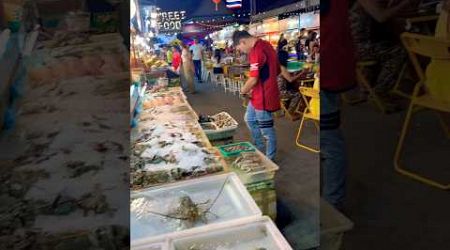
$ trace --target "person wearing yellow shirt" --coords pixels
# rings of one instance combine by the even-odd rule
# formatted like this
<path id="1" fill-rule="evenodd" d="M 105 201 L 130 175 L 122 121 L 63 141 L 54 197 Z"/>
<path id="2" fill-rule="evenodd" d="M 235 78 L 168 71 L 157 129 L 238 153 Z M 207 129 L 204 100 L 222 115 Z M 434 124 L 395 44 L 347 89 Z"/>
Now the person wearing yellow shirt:
<path id="1" fill-rule="evenodd" d="M 173 53 L 171 48 L 168 48 L 167 53 L 166 51 L 166 56 L 168 64 L 171 65 L 172 65 L 173 57 Z"/>

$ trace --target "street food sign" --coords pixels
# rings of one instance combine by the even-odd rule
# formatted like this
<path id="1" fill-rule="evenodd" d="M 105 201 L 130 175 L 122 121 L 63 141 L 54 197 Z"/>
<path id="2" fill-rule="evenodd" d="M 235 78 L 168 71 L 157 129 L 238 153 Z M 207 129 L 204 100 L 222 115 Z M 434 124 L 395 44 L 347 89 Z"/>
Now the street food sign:
<path id="1" fill-rule="evenodd" d="M 159 32 L 165 33 L 168 32 L 180 32 L 182 29 L 182 20 L 186 18 L 186 11 L 169 11 L 167 12 L 160 12 L 159 15 Z"/>

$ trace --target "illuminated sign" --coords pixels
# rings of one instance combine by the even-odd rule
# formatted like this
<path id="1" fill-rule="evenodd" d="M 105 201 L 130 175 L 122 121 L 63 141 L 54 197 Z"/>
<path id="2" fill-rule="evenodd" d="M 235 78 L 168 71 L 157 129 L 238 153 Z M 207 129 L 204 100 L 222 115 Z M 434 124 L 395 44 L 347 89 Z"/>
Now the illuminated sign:
<path id="1" fill-rule="evenodd" d="M 172 11 L 168 12 L 160 12 L 159 15 L 159 24 L 158 22 L 159 27 L 159 31 L 163 33 L 166 32 L 174 32 L 181 31 L 182 29 L 182 25 L 181 21 L 186 18 L 186 11 Z"/>

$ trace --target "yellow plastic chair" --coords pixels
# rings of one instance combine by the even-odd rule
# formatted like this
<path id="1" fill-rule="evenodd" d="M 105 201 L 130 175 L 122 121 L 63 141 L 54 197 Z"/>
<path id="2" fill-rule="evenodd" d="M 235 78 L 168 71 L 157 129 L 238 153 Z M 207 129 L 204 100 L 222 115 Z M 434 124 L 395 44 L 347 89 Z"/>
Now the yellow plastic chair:
<path id="1" fill-rule="evenodd" d="M 408 67 L 408 63 L 405 63 L 402 68 L 398 78 L 396 82 L 392 91 L 395 94 L 404 98 L 410 99 L 412 94 L 413 93 L 407 93 L 402 90 L 402 86 L 401 85 L 403 81 L 402 81 Z M 442 18 L 446 19 L 446 16 L 433 15 L 429 16 L 424 16 L 409 18 L 405 21 L 411 25 L 415 24 L 424 23 L 422 24 L 428 23 L 432 21 L 437 21 Z M 427 34 L 432 34 L 432 31 L 429 30 L 429 26 L 427 25 L 425 30 Z M 435 31 L 435 34 L 438 35 L 439 31 L 438 32 L 439 26 L 438 24 Z M 444 12 L 441 13 L 444 14 Z M 446 25 L 445 28 L 446 30 Z"/>
<path id="2" fill-rule="evenodd" d="M 320 129 L 320 101 L 319 86 L 319 81 L 320 80 L 316 79 L 313 88 L 309 87 L 299 87 L 300 93 L 306 105 L 300 124 L 298 132 L 296 139 L 296 145 L 299 147 L 315 153 L 319 153 L 320 149 L 309 146 L 304 144 L 300 141 L 303 128 L 306 121 L 312 121 L 317 130 L 319 135 Z M 308 102 L 307 97 L 311 98 Z"/>
<path id="3" fill-rule="evenodd" d="M 206 82 L 208 82 L 209 79 L 212 83 L 213 81 L 213 63 L 210 61 L 204 63 L 205 69 L 203 72 L 204 72 L 204 79 L 202 79 Z"/>
<path id="4" fill-rule="evenodd" d="M 377 65 L 377 61 L 362 61 L 357 63 L 356 68 L 356 73 L 357 81 L 362 88 L 368 92 L 368 96 L 369 100 L 373 101 L 374 103 L 382 113 L 386 113 L 387 111 L 386 107 L 381 99 L 376 93 L 374 89 L 368 80 L 365 73 L 366 69 L 373 66 Z M 361 100 L 354 100 L 350 101 L 345 98 L 344 97 L 344 101 L 346 101 L 350 103 L 350 104 L 354 103 L 353 104 L 361 102 Z"/>
<path id="5" fill-rule="evenodd" d="M 317 84 L 317 79 L 313 78 L 311 78 L 309 79 L 301 80 L 300 86 L 303 87 L 312 88 L 310 87 L 315 85 L 313 84 Z M 301 103 L 299 103 L 298 108 L 297 106 L 296 113 L 303 115 L 303 113 L 305 110 L 306 109 L 300 110 Z M 309 103 L 307 102 L 305 101 L 305 103 Z"/>
<path id="6" fill-rule="evenodd" d="M 420 80 L 416 85 L 412 96 L 411 101 L 404 123 L 394 157 L 395 170 L 404 175 L 431 186 L 446 190 L 450 189 L 450 184 L 439 182 L 406 169 L 401 166 L 400 159 L 402 155 L 402 151 L 405 138 L 408 131 L 412 116 L 420 108 L 429 109 L 443 113 L 450 113 L 450 92 L 449 83 L 450 47 L 450 40 L 437 37 L 408 33 L 403 33 L 401 36 L 403 43 L 408 52 L 409 57 Z M 416 55 L 431 58 L 431 62 L 426 71 L 423 70 Z M 446 134 L 449 128 L 443 123 Z"/>

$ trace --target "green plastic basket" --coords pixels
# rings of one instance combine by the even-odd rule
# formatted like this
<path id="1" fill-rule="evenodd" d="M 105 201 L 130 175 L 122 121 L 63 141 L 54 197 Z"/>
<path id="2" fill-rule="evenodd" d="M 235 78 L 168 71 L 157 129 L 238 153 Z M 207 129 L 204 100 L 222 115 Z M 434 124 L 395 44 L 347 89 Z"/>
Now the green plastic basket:
<path id="1" fill-rule="evenodd" d="M 252 152 L 256 150 L 254 146 L 251 143 L 247 142 L 238 142 L 240 143 L 235 143 L 222 146 L 218 147 L 219 150 L 221 154 L 225 157 L 230 157 L 234 156 L 239 155 L 243 152 Z M 226 149 L 234 146 L 245 146 L 249 149 L 245 150 L 227 151 Z"/>

